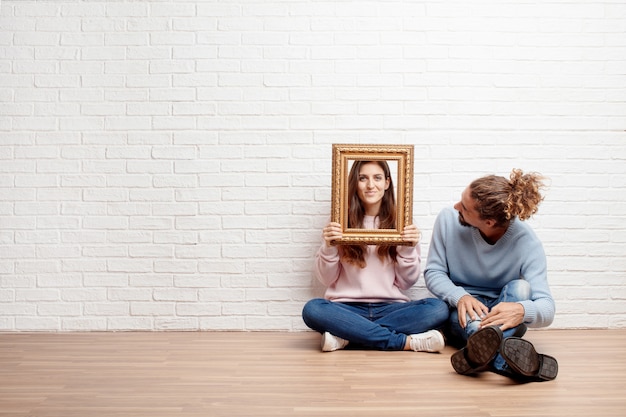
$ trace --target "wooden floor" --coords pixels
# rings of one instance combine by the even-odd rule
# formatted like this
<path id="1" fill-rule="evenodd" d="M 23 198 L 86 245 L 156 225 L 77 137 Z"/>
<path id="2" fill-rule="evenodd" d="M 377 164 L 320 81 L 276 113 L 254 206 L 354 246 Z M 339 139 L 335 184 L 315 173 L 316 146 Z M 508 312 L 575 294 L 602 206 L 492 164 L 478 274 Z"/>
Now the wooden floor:
<path id="1" fill-rule="evenodd" d="M 454 350 L 450 347 L 440 354 L 346 350 L 323 354 L 319 349 L 319 335 L 311 332 L 295 333 L 161 332 L 47 334 L 0 333 L 0 416 L 7 417 L 206 416 L 357 416 L 361 417 L 380 416 L 525 416 L 626 416 L 626 330 L 549 330 L 529 332 L 526 338 L 534 343 L 538 351 L 553 355 L 559 360 L 559 377 L 551 382 L 519 384 L 493 373 L 485 373 L 478 377 L 460 376 L 453 371 L 449 359 Z"/>

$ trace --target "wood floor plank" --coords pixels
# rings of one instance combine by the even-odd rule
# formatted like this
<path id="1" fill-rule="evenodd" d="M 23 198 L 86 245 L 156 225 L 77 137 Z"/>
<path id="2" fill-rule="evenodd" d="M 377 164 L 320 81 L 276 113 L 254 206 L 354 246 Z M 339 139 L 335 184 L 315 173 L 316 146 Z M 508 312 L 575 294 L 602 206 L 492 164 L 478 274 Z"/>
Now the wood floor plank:
<path id="1" fill-rule="evenodd" d="M 456 375 L 448 361 L 454 349 L 448 347 L 440 354 L 348 350 L 326 353 L 319 352 L 319 335 L 314 333 L 238 332 L 22 333 L 0 333 L 0 417 L 209 416 L 424 416 L 626 416 L 626 406 L 623 391 L 626 381 L 626 330 L 548 330 L 528 332 L 527 338 L 534 343 L 538 351 L 555 356 L 559 362 L 559 377 L 553 382 L 519 384 L 499 375 L 488 373 L 475 377 Z"/>

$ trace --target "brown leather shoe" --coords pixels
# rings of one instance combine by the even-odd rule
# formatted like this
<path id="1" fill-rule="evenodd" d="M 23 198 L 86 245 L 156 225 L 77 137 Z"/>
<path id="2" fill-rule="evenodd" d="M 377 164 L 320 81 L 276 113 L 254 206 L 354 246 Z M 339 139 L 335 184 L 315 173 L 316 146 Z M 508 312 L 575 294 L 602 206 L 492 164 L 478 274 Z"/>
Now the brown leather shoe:
<path id="1" fill-rule="evenodd" d="M 531 342 L 517 337 L 510 337 L 503 340 L 500 353 L 512 370 L 521 375 L 535 381 L 545 381 L 554 380 L 558 373 L 558 363 L 554 357 L 542 354 L 538 354 Z"/>
<path id="2" fill-rule="evenodd" d="M 451 356 L 451 364 L 457 373 L 465 375 L 488 370 L 490 362 L 494 359 L 502 343 L 503 334 L 499 327 L 495 326 L 490 326 L 477 331 L 468 338 L 467 345 L 462 349 L 458 351 Z"/>

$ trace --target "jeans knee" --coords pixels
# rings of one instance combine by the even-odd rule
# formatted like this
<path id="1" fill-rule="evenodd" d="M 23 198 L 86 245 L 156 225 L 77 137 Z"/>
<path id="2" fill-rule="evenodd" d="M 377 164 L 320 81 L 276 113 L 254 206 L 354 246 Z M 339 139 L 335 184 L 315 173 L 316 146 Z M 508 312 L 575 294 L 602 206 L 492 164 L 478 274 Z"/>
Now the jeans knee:
<path id="1" fill-rule="evenodd" d="M 521 301 L 530 299 L 531 295 L 531 289 L 530 284 L 525 280 L 521 279 L 517 279 L 512 281 L 505 285 L 503 289 L 503 293 L 505 293 L 508 301 Z"/>
<path id="2" fill-rule="evenodd" d="M 432 307 L 434 313 L 442 322 L 448 320 L 450 316 L 450 311 L 449 307 L 447 303 L 439 299 L 433 298 L 428 299 Z"/>
<path id="3" fill-rule="evenodd" d="M 321 305 L 327 302 L 325 299 L 316 298 L 308 301 L 303 307 L 302 313 L 302 317 L 305 323 L 310 327 L 312 323 L 314 323 L 319 315 L 319 310 Z"/>

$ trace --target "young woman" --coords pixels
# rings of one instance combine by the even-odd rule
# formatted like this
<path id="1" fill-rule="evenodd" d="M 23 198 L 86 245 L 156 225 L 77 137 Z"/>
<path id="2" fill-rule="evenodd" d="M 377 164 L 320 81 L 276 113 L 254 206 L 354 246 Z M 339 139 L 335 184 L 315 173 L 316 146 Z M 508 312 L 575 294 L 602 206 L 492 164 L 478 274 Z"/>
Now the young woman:
<path id="1" fill-rule="evenodd" d="M 304 306 L 302 316 L 306 325 L 322 334 L 321 351 L 333 351 L 348 346 L 384 350 L 406 350 L 436 352 L 441 351 L 445 345 L 442 333 L 437 329 L 445 323 L 449 314 L 448 307 L 444 302 L 434 298 L 412 301 L 404 292 L 416 283 L 420 274 L 419 230 L 414 224 L 404 227 L 402 238 L 410 244 L 406 246 L 386 246 L 364 245 L 358 246 L 332 245 L 333 241 L 342 237 L 342 228 L 340 224 L 330 222 L 323 230 L 324 241 L 317 253 L 315 267 L 317 278 L 327 287 L 325 297 L 311 300 Z M 395 228 L 395 200 L 393 184 L 388 164 L 384 161 L 355 161 L 350 171 L 348 188 L 349 202 L 348 227 L 353 228 L 375 229 L 380 228 Z"/>

